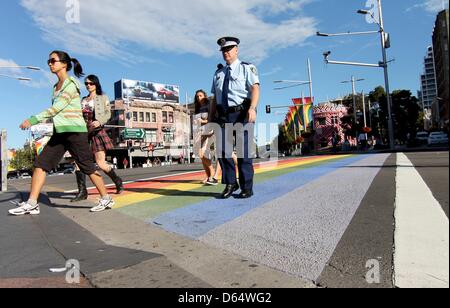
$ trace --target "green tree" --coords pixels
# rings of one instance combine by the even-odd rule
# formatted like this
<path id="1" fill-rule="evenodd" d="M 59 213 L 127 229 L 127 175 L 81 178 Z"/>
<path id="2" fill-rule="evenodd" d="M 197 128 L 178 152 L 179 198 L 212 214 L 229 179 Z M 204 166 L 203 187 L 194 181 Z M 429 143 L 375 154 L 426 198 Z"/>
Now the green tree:
<path id="1" fill-rule="evenodd" d="M 16 151 L 16 154 L 15 158 L 11 160 L 10 165 L 13 169 L 18 170 L 29 170 L 33 169 L 33 167 L 35 156 L 35 152 L 33 148 L 31 147 L 27 147 L 27 148 L 19 150 Z"/>
<path id="2" fill-rule="evenodd" d="M 280 151 L 285 152 L 291 152 L 294 141 L 294 132 L 288 129 L 287 132 L 284 128 L 284 125 L 280 123 L 279 128 L 278 147 Z"/>
<path id="3" fill-rule="evenodd" d="M 419 128 L 418 125 L 419 117 L 421 109 L 418 103 L 418 99 L 412 95 L 410 90 L 397 90 L 392 93 L 393 111 L 395 115 L 394 120 L 395 128 L 396 126 L 395 133 L 396 139 L 402 142 L 406 142 L 408 138 L 406 137 L 409 135 L 414 138 Z"/>

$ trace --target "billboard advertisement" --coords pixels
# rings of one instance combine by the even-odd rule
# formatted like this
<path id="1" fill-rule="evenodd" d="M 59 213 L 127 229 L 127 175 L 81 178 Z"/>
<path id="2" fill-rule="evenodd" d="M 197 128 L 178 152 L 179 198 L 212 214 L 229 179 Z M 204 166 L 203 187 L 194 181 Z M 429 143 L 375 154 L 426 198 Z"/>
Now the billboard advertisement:
<path id="1" fill-rule="evenodd" d="M 115 83 L 116 99 L 121 99 L 125 100 L 132 99 L 158 101 L 170 103 L 180 103 L 180 88 L 179 86 L 163 84 L 151 82 L 139 81 L 124 79 Z"/>

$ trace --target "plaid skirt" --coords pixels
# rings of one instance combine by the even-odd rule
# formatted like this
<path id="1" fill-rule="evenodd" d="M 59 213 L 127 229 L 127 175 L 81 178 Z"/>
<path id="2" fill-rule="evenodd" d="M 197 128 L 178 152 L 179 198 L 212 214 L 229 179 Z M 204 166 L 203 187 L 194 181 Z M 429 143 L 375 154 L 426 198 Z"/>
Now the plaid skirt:
<path id="1" fill-rule="evenodd" d="M 92 123 L 94 120 L 94 112 L 87 110 L 83 110 L 83 115 L 88 127 L 89 133 L 89 140 L 91 147 L 93 153 L 104 152 L 114 149 L 114 146 L 111 139 L 107 133 L 105 129 L 100 129 L 102 130 L 96 131 L 91 129 Z"/>
<path id="2" fill-rule="evenodd" d="M 114 146 L 111 139 L 105 130 L 104 128 L 97 133 L 93 136 L 90 139 L 91 146 L 93 153 L 104 152 L 114 149 Z"/>

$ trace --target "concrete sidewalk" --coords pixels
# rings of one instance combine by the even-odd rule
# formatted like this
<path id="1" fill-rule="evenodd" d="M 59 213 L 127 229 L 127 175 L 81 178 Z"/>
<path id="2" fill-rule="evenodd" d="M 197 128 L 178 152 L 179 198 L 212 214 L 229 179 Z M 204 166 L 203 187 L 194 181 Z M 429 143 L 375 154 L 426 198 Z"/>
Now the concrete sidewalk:
<path id="1" fill-rule="evenodd" d="M 21 202 L 23 195 L 17 191 L 0 194 L 0 288 L 15 287 L 50 287 L 65 288 L 94 287 L 89 278 L 98 273 L 120 271 L 145 262 L 153 261 L 153 265 L 164 258 L 160 255 L 149 252 L 107 245 L 85 229 L 63 215 L 59 210 L 60 205 L 51 204 L 50 200 L 43 194 L 40 199 L 41 215 L 17 217 L 9 216 L 7 211 L 15 206 L 13 202 Z M 65 268 L 67 260 L 76 260 L 80 263 L 81 279 L 80 284 L 68 284 L 65 279 L 66 273 L 53 273 L 49 270 Z M 106 280 L 104 284 L 100 283 L 95 285 L 99 287 L 107 286 Z M 82 211 L 83 207 L 78 207 L 78 211 Z M 129 283 L 128 287 L 135 287 Z M 88 213 L 89 205 L 86 209 Z"/>

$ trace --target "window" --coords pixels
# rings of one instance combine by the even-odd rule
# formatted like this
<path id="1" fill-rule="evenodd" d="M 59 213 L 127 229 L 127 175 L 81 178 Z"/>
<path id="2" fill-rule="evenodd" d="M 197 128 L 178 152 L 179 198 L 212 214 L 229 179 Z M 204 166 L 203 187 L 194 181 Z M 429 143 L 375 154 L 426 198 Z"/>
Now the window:
<path id="1" fill-rule="evenodd" d="M 164 142 L 169 143 L 175 142 L 174 141 L 174 133 L 172 132 L 164 132 Z"/>
<path id="2" fill-rule="evenodd" d="M 139 112 L 139 122 L 144 122 L 144 112 Z"/>
<path id="3" fill-rule="evenodd" d="M 156 143 L 157 141 L 157 130 L 146 130 L 146 143 Z"/>
<path id="4" fill-rule="evenodd" d="M 138 113 L 137 112 L 133 112 L 133 121 L 136 122 L 138 121 Z"/>
<path id="5" fill-rule="evenodd" d="M 168 123 L 168 113 L 165 111 L 162 112 L 163 123 Z"/>
<path id="6" fill-rule="evenodd" d="M 152 122 L 155 123 L 157 122 L 157 114 L 156 113 L 152 113 Z"/>
<path id="7" fill-rule="evenodd" d="M 334 125 L 338 125 L 339 123 L 339 118 L 337 116 L 333 116 L 332 119 L 332 124 Z"/>
<path id="8" fill-rule="evenodd" d="M 169 123 L 174 123 L 174 113 L 173 112 L 169 112 Z"/>
<path id="9" fill-rule="evenodd" d="M 151 115 L 148 111 L 146 114 L 146 122 L 151 122 L 151 116 L 149 115 Z"/>
<path id="10" fill-rule="evenodd" d="M 319 126 L 325 126 L 326 124 L 326 118 L 322 117 L 323 118 L 318 118 Z"/>

